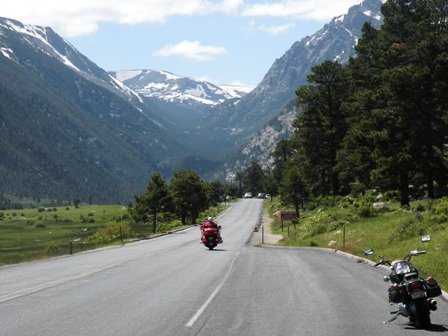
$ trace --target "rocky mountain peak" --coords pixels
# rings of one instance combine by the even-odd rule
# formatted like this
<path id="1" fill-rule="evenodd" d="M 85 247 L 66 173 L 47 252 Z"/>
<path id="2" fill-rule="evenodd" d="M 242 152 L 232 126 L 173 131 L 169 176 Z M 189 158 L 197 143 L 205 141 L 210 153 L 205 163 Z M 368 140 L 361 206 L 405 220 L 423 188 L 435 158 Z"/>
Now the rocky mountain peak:
<path id="1" fill-rule="evenodd" d="M 216 106 L 230 99 L 239 98 L 252 90 L 250 88 L 231 86 L 220 86 L 209 82 L 176 75 L 166 71 L 150 70 L 124 70 L 109 73 L 141 95 L 147 98 L 161 100 L 165 102 L 186 104 L 191 106 L 197 105 Z"/>

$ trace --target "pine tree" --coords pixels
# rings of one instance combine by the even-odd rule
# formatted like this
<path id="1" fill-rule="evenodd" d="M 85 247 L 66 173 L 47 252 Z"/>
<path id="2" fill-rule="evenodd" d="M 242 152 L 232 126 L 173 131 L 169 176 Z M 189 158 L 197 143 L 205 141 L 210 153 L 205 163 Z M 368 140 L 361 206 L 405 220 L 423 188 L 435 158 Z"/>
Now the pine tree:
<path id="1" fill-rule="evenodd" d="M 196 172 L 189 170 L 179 170 L 174 175 L 170 182 L 170 186 L 169 186 L 173 200 L 174 207 L 176 212 L 181 218 L 182 223 L 185 224 L 188 217 L 191 219 L 191 223 L 195 224 L 200 212 L 201 211 L 206 209 L 208 205 L 208 201 L 206 193 L 206 187 L 205 183 Z"/>
<path id="2" fill-rule="evenodd" d="M 315 195 L 339 194 L 340 188 L 339 173 L 336 169 L 336 156 L 347 130 L 346 117 L 341 107 L 348 94 L 347 87 L 347 77 L 343 67 L 337 62 L 326 61 L 312 69 L 312 73 L 308 77 L 309 84 L 298 89 L 296 93 L 298 97 L 297 104 L 301 113 L 295 121 L 293 126 L 297 129 L 294 141 L 297 153 L 303 156 L 303 164 L 309 167 L 305 169 L 307 181 L 313 184 L 311 187 Z"/>
<path id="3" fill-rule="evenodd" d="M 135 196 L 136 205 L 132 212 L 135 220 L 146 222 L 151 216 L 152 220 L 152 233 L 157 233 L 157 214 L 168 206 L 171 201 L 167 184 L 160 173 L 154 173 L 151 177 L 144 194 L 140 196 Z"/>

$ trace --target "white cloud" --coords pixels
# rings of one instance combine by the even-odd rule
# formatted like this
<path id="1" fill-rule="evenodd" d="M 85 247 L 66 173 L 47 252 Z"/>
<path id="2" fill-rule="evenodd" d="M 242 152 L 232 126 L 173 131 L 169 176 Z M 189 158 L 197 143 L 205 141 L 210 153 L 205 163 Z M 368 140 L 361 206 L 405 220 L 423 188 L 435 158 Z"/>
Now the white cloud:
<path id="1" fill-rule="evenodd" d="M 288 23 L 281 25 L 261 25 L 257 26 L 255 22 L 253 20 L 250 24 L 251 27 L 259 31 L 262 31 L 266 33 L 271 36 L 276 36 L 282 34 L 295 27 L 295 23 Z"/>
<path id="2" fill-rule="evenodd" d="M 191 16 L 206 15 L 218 12 L 227 13 L 236 13 L 242 4 L 242 0 L 224 0 L 220 1 L 204 0 L 88 0 L 42 0 L 38 1 L 20 0 L 15 0 L 1 5 L 1 16 L 19 20 L 25 23 L 53 27 L 65 37 L 71 37 L 90 34 L 97 30 L 100 23 L 114 23 L 132 25 L 143 23 L 158 23 L 166 21 L 171 16 Z"/>
<path id="3" fill-rule="evenodd" d="M 242 15 L 249 17 L 278 17 L 316 20 L 325 21 L 345 12 L 351 6 L 360 3 L 362 0 L 340 0 L 336 1 L 320 0 L 286 0 L 273 2 L 266 1 L 246 6 Z"/>
<path id="4" fill-rule="evenodd" d="M 212 59 L 217 56 L 227 53 L 226 49 L 221 47 L 211 46 L 202 45 L 199 41 L 191 41 L 185 40 L 173 45 L 167 45 L 162 48 L 154 53 L 155 56 L 164 56 L 162 57 L 179 56 L 198 61 L 206 61 Z"/>
<path id="5" fill-rule="evenodd" d="M 143 23 L 157 23 L 164 22 L 171 16 L 200 16 L 221 13 L 228 15 L 236 15 L 250 17 L 277 17 L 315 19 L 323 21 L 345 12 L 348 7 L 361 1 L 359 0 L 340 0 L 336 1 L 320 0 L 251 0 L 249 5 L 249 0 L 97 0 L 41 0 L 37 1 L 23 0 L 13 0 L 9 1 L 3 0 L 1 7 L 1 16 L 17 19 L 25 23 L 48 26 L 52 27 L 65 37 L 71 37 L 90 34 L 96 31 L 100 23 L 112 23 L 132 25 Z"/>

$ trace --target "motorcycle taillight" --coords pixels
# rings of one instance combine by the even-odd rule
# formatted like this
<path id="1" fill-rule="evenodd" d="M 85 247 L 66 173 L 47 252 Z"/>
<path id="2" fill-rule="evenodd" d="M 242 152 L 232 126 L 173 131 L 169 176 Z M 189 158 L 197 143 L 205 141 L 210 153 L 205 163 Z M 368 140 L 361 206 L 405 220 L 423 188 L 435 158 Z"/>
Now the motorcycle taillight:
<path id="1" fill-rule="evenodd" d="M 425 280 L 430 284 L 435 284 L 436 282 L 434 278 L 430 277 L 429 277 Z"/>
<path id="2" fill-rule="evenodd" d="M 415 291 L 424 290 L 424 287 L 422 282 L 420 281 L 416 281 L 409 284 L 409 290 L 411 291 Z"/>

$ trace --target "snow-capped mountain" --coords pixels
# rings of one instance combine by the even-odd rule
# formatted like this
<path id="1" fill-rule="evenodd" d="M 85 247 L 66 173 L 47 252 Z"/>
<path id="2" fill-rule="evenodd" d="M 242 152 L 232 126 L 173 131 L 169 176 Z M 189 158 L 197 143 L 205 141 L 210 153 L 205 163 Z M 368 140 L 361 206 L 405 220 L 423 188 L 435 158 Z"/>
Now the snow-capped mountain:
<path id="1" fill-rule="evenodd" d="M 16 20 L 0 17 L 0 28 L 2 32 L 0 36 L 0 51 L 2 55 L 18 63 L 24 62 L 19 52 L 23 49 L 18 50 L 16 45 L 15 52 L 10 45 L 11 37 L 16 35 L 21 37 L 21 42 L 27 44 L 35 50 L 40 52 L 60 62 L 88 80 L 128 99 L 137 102 L 139 99 L 138 95 L 99 67 L 85 56 L 77 51 L 71 44 L 56 33 L 49 27 L 44 27 L 32 25 L 24 24 Z"/>
<path id="2" fill-rule="evenodd" d="M 214 129 L 224 137 L 241 136 L 253 134 L 248 140 L 232 163 L 228 162 L 230 168 L 237 170 L 248 165 L 255 157 L 259 158 L 258 162 L 263 166 L 269 165 L 270 155 L 275 147 L 268 138 L 282 139 L 292 130 L 291 123 L 296 112 L 293 107 L 294 95 L 297 88 L 305 84 L 312 67 L 328 60 L 346 63 L 350 57 L 355 54 L 355 46 L 361 34 L 361 30 L 364 23 L 369 22 L 378 29 L 382 23 L 381 6 L 385 0 L 365 0 L 359 4 L 351 7 L 346 14 L 334 18 L 321 29 L 314 34 L 294 43 L 281 58 L 277 59 L 264 77 L 262 81 L 255 89 L 240 100 L 236 105 L 215 111 L 212 116 L 204 116 L 215 120 Z M 227 118 L 234 127 L 239 127 L 240 133 L 229 132 L 229 123 L 226 124 L 227 129 L 218 129 Z M 271 125 L 277 125 L 274 129 Z"/>
<path id="3" fill-rule="evenodd" d="M 275 61 L 262 80 L 255 89 L 245 96 L 234 106 L 217 107 L 216 111 L 204 116 L 204 123 L 213 120 L 212 127 L 216 133 L 223 137 L 232 137 L 240 140 L 246 140 L 278 114 L 280 110 L 294 98 L 296 89 L 305 83 L 312 67 L 328 60 L 333 60 L 342 63 L 347 62 L 350 56 L 353 56 L 355 52 L 354 48 L 360 35 L 363 24 L 368 21 L 376 28 L 381 24 L 381 15 L 380 10 L 383 0 L 366 0 L 361 3 L 350 8 L 347 14 L 336 17 L 314 34 L 294 43 L 283 55 Z M 236 133 L 231 130 L 237 128 L 241 131 Z"/>
<path id="4" fill-rule="evenodd" d="M 132 195 L 142 186 L 151 172 L 158 171 L 169 175 L 174 167 L 183 168 L 186 161 L 205 167 L 203 160 L 185 160 L 196 155 L 212 159 L 235 152 L 237 148 L 242 148 L 240 154 L 227 162 L 227 167 L 243 167 L 255 158 L 260 164 L 269 164 L 270 154 L 277 141 L 288 137 L 295 114 L 293 106 L 294 93 L 299 86 L 305 84 L 312 67 L 326 60 L 345 62 L 354 52 L 354 48 L 364 22 L 369 21 L 376 26 L 380 25 L 380 7 L 383 0 L 366 0 L 359 5 L 352 7 L 346 15 L 335 18 L 315 34 L 295 43 L 282 57 L 276 60 L 259 85 L 251 92 L 243 88 L 230 88 L 154 70 L 119 71 L 112 75 L 97 66 L 49 28 L 27 25 L 11 19 L 0 18 L 0 148 L 0 178 L 3 190 L 24 195 L 69 199 L 76 193 L 84 198 L 92 196 L 94 201 L 104 201 Z M 224 175 L 224 169 L 215 167 L 214 162 L 206 165 Z"/>
<path id="5" fill-rule="evenodd" d="M 191 78 L 179 76 L 166 71 L 148 70 L 124 70 L 109 73 L 142 96 L 148 98 L 156 99 L 170 103 L 184 104 L 192 106 L 202 105 L 211 106 L 215 106 L 231 99 L 240 98 L 252 90 L 249 88 L 241 87 L 226 85 L 228 86 L 219 86 L 206 81 L 196 80 Z"/>
<path id="6" fill-rule="evenodd" d="M 19 195 L 69 200 L 75 195 L 98 202 L 124 200 L 128 201 L 138 190 L 142 190 L 149 173 L 158 171 L 169 175 L 172 171 L 170 166 L 159 167 L 159 163 L 174 156 L 180 163 L 185 156 L 192 155 L 193 151 L 184 144 L 176 141 L 172 129 L 156 110 L 148 107 L 138 95 L 80 53 L 50 28 L 26 25 L 12 19 L 0 18 L 0 191 Z"/>

